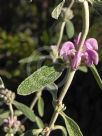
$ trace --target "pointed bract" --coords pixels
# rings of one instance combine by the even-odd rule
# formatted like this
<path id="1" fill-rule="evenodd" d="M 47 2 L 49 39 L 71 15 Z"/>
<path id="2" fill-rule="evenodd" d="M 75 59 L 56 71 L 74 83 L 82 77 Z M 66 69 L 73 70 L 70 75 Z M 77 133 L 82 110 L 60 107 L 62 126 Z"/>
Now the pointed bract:
<path id="1" fill-rule="evenodd" d="M 76 70 L 79 66 L 81 63 L 81 59 L 82 53 L 81 52 L 77 52 L 74 57 L 71 64 L 73 70 Z"/>

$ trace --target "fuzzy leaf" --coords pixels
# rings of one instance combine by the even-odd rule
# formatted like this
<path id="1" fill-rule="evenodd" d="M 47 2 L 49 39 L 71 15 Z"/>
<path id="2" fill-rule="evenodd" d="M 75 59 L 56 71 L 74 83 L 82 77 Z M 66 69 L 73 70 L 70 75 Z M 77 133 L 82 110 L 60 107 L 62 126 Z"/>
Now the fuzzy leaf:
<path id="1" fill-rule="evenodd" d="M 0 114 L 0 119 L 4 119 L 8 117 L 10 115 L 10 111 L 6 111 Z"/>
<path id="2" fill-rule="evenodd" d="M 38 101 L 37 105 L 38 103 L 38 112 L 41 117 L 43 117 L 44 113 L 44 101 L 42 97 L 39 97 Z"/>
<path id="3" fill-rule="evenodd" d="M 74 35 L 74 27 L 73 23 L 69 20 L 67 20 L 66 23 L 66 32 L 69 39 L 73 37 Z"/>
<path id="4" fill-rule="evenodd" d="M 57 19 L 58 19 L 58 18 L 61 13 L 63 6 L 65 2 L 65 0 L 63 0 L 52 12 L 52 18 Z"/>
<path id="5" fill-rule="evenodd" d="M 36 117 L 36 123 L 39 129 L 42 128 L 44 128 L 44 124 L 42 120 L 37 116 Z"/>
<path id="6" fill-rule="evenodd" d="M 0 113 L 0 119 L 4 119 L 9 117 L 10 113 L 10 111 L 4 111 L 6 112 Z M 14 113 L 17 117 L 18 116 L 22 115 L 22 112 L 17 110 L 16 109 Z"/>
<path id="7" fill-rule="evenodd" d="M 83 136 L 83 135 L 79 127 L 76 122 L 69 117 L 63 112 L 60 113 L 60 114 L 63 118 L 68 132 L 69 136 Z"/>
<path id="8" fill-rule="evenodd" d="M 6 111 L 2 113 L 0 113 L 0 126 L 3 124 L 4 120 L 5 119 L 9 117 L 10 113 L 10 111 Z"/>
<path id="9" fill-rule="evenodd" d="M 40 91 L 41 90 L 49 84 L 54 82 L 54 81 L 58 79 L 61 74 L 61 72 L 57 71 L 53 66 L 49 67 L 50 66 L 44 66 L 42 67 L 36 71 L 31 75 L 27 78 L 19 85 L 17 90 L 18 94 L 23 95 L 28 95 L 37 91 Z"/>
<path id="10" fill-rule="evenodd" d="M 36 121 L 36 117 L 34 113 L 30 108 L 23 104 L 19 102 L 15 101 L 13 103 L 15 107 L 21 111 L 26 117 L 32 121 Z"/>
<path id="11" fill-rule="evenodd" d="M 95 79 L 98 84 L 101 90 L 102 88 L 102 80 L 95 66 L 93 65 L 94 66 L 90 67 L 91 70 Z"/>

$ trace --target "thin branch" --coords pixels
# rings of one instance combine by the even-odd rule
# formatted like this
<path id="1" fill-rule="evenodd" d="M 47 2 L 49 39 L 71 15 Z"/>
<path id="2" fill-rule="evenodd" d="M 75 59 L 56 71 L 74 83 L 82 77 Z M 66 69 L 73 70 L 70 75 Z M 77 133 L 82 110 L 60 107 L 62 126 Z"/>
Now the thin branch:
<path id="1" fill-rule="evenodd" d="M 66 22 L 63 22 L 61 26 L 59 39 L 57 44 L 58 50 L 61 43 L 63 35 L 64 29 Z"/>
<path id="2" fill-rule="evenodd" d="M 82 3 L 83 9 L 82 7 L 83 16 L 82 14 L 83 20 L 83 26 L 81 38 L 79 43 L 80 47 L 79 45 L 79 50 L 83 49 L 82 48 L 88 33 L 89 29 L 89 9 L 88 2 L 86 0 Z"/>
<path id="3" fill-rule="evenodd" d="M 58 50 L 61 43 L 62 39 L 65 26 L 66 22 L 64 21 L 61 26 L 59 39 L 57 44 Z M 74 0 L 71 0 L 71 2 L 68 7 L 66 13 L 67 15 L 67 11 L 72 8 L 73 4 L 74 4 Z"/>
<path id="4" fill-rule="evenodd" d="M 30 106 L 30 109 L 33 109 L 38 100 L 39 96 L 41 96 L 42 92 L 43 91 L 38 91 L 40 92 L 37 92 Z"/>
<path id="5" fill-rule="evenodd" d="M 61 92 L 61 93 L 58 99 L 58 104 L 56 107 L 51 120 L 49 126 L 50 130 L 49 128 L 49 132 L 47 132 L 46 136 L 49 136 L 51 130 L 54 126 L 54 124 L 56 121 L 59 115 L 58 108 L 57 110 L 58 105 L 59 105 L 59 106 L 62 105 L 62 102 L 70 86 L 73 79 L 74 75 L 76 71 L 69 71 L 69 74 L 68 74 L 66 83 L 62 91 Z"/>
<path id="6" fill-rule="evenodd" d="M 69 6 L 68 5 L 68 9 L 71 9 L 75 1 L 76 0 L 71 0 L 71 2 Z"/>
<path id="7" fill-rule="evenodd" d="M 13 119 L 14 113 L 12 104 L 10 102 L 9 107 L 11 115 L 12 120 Z"/>
<path id="8" fill-rule="evenodd" d="M 56 121 L 59 115 L 58 108 L 59 105 L 63 103 L 62 102 L 71 84 L 74 77 L 76 71 L 74 71 L 70 70 L 68 76 L 67 75 L 67 80 L 65 85 L 62 91 L 61 92 L 61 93 L 58 99 L 58 103 L 55 108 L 55 110 L 52 116 L 52 118 L 49 125 L 49 129 L 48 130 L 50 131 L 47 131 L 46 136 L 49 136 L 50 133 L 52 128 L 53 128 Z M 79 49 L 77 50 L 81 50 L 81 49 L 83 45 L 89 30 L 89 11 L 88 2 L 86 0 L 82 3 L 83 15 L 83 29 L 81 39 L 79 45 Z"/>
<path id="9" fill-rule="evenodd" d="M 38 100 L 42 93 L 42 91 L 38 91 L 40 92 L 37 92 L 33 99 L 32 104 L 31 102 L 30 109 L 32 110 L 36 104 Z M 25 117 L 22 121 L 22 123 L 25 123 L 27 119 L 27 117 Z"/>

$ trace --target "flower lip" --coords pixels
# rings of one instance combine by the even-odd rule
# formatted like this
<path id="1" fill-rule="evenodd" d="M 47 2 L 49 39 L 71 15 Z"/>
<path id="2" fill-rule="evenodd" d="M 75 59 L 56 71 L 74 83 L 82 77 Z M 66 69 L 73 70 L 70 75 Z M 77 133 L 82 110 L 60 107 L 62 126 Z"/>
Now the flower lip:
<path id="1" fill-rule="evenodd" d="M 90 49 L 91 51 L 91 49 L 96 50 L 98 50 L 98 43 L 96 39 L 94 38 L 90 38 L 86 40 L 84 46 L 86 49 Z"/>
<path id="2" fill-rule="evenodd" d="M 61 49 L 60 50 L 60 56 L 63 56 L 64 59 L 67 59 L 69 55 L 70 55 L 74 54 L 75 50 L 74 44 L 72 42 L 68 41 L 69 42 L 66 42 L 63 44 Z"/>
<path id="3" fill-rule="evenodd" d="M 99 61 L 99 58 L 98 53 L 94 50 L 87 50 L 87 51 L 83 56 L 83 58 L 87 58 L 86 59 L 85 63 L 89 66 L 91 66 L 93 64 L 97 65 Z"/>

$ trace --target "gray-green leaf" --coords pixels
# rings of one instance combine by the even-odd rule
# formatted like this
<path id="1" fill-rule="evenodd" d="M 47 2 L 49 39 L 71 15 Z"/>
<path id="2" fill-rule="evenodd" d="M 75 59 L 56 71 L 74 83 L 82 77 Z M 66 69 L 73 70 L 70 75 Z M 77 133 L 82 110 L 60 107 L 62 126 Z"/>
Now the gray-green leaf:
<path id="1" fill-rule="evenodd" d="M 53 83 L 54 81 L 58 79 L 61 74 L 61 72 L 57 71 L 53 66 L 49 67 L 51 66 L 44 66 L 42 67 L 36 71 L 31 75 L 27 78 L 18 86 L 17 93 L 21 95 L 28 95 L 37 91 L 40 91 L 41 90 L 49 84 Z"/>
<path id="2" fill-rule="evenodd" d="M 57 19 L 58 19 L 58 18 L 61 13 L 63 6 L 65 2 L 65 0 L 63 0 L 52 12 L 52 18 Z"/>
<path id="3" fill-rule="evenodd" d="M 9 117 L 10 113 L 10 111 L 6 111 L 2 113 L 0 113 L 0 119 L 4 119 L 8 117 Z M 22 114 L 22 112 L 18 110 L 15 110 L 14 114 L 17 116 L 23 115 Z"/>
<path id="4" fill-rule="evenodd" d="M 66 23 L 66 32 L 69 39 L 73 37 L 74 35 L 74 27 L 73 23 L 69 20 L 67 20 Z"/>
<path id="5" fill-rule="evenodd" d="M 79 70 L 86 73 L 88 72 L 88 68 L 85 66 L 81 66 L 80 65 Z"/>
<path id="6" fill-rule="evenodd" d="M 41 117 L 43 117 L 44 113 L 44 101 L 42 97 L 39 97 L 38 101 L 37 105 L 38 103 L 38 112 Z"/>
<path id="7" fill-rule="evenodd" d="M 60 113 L 60 114 L 63 118 L 68 132 L 69 136 L 83 136 L 83 135 L 79 127 L 76 122 L 69 117 L 63 112 Z"/>
<path id="8" fill-rule="evenodd" d="M 95 66 L 96 65 L 94 65 L 90 67 L 91 70 L 95 79 L 98 84 L 101 90 L 102 88 L 102 80 Z"/>
<path id="9" fill-rule="evenodd" d="M 42 120 L 37 116 L 36 117 L 36 123 L 39 129 L 40 128 L 44 128 L 44 124 Z"/>
<path id="10" fill-rule="evenodd" d="M 21 111 L 26 117 L 32 121 L 36 122 L 34 121 L 36 121 L 36 117 L 34 113 L 30 108 L 23 104 L 19 102 L 15 101 L 13 103 L 15 107 Z"/>
<path id="11" fill-rule="evenodd" d="M 0 126 L 3 124 L 4 120 L 4 119 L 8 118 L 9 114 L 10 116 L 10 111 L 6 111 L 2 113 L 0 113 Z"/>

